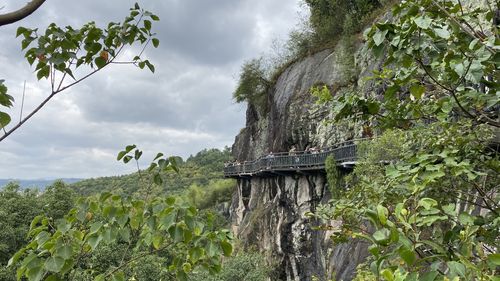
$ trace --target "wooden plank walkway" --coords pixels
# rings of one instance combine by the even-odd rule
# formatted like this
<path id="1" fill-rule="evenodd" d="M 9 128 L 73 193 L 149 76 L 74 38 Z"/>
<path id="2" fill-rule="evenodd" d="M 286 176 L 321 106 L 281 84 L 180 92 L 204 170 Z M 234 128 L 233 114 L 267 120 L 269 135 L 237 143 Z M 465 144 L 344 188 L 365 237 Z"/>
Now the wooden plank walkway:
<path id="1" fill-rule="evenodd" d="M 248 161 L 241 163 L 235 163 L 227 164 L 224 169 L 224 176 L 230 178 L 234 178 L 260 176 L 272 174 L 283 174 L 292 172 L 297 173 L 311 171 L 325 171 L 325 161 L 328 156 L 332 155 L 336 161 L 338 166 L 347 167 L 351 167 L 356 164 L 357 156 L 357 142 L 363 139 L 340 143 L 328 148 L 324 148 L 319 151 L 307 152 L 309 151 L 292 152 L 288 152 L 266 155 L 252 161 Z"/>

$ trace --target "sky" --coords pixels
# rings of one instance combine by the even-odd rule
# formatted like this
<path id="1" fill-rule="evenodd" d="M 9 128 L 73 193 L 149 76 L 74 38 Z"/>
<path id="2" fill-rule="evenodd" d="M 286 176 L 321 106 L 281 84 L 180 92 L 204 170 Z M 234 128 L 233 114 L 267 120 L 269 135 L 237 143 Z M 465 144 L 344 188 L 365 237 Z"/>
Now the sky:
<path id="1" fill-rule="evenodd" d="M 287 34 L 296 26 L 303 8 L 299 0 L 142 0 L 141 7 L 158 15 L 161 20 L 152 25 L 160 40 L 159 49 L 147 48 L 144 55 L 156 66 L 155 74 L 129 65 L 113 65 L 87 80 L 58 95 L 20 129 L 0 143 L 0 178 L 13 178 L 17 179 L 84 178 L 124 174 L 136 171 L 134 166 L 116 162 L 116 154 L 127 145 L 136 144 L 144 153 L 141 163 L 145 168 L 157 152 L 185 158 L 205 148 L 221 148 L 231 146 L 240 129 L 244 127 L 246 104 L 235 104 L 232 97 L 243 62 L 270 52 L 273 42 L 286 40 Z M 20 38 L 14 38 L 18 26 L 43 29 L 53 21 L 60 26 L 71 25 L 76 28 L 89 21 L 95 21 L 97 25 L 104 26 L 111 21 L 122 21 L 136 1 L 120 0 L 88 0 L 82 1 L 48 0 L 35 13 L 18 23 L 0 27 L 0 79 L 4 79 L 10 93 L 15 99 L 15 106 L 9 111 L 15 123 L 19 121 L 24 82 L 26 86 L 23 116 L 34 108 L 51 92 L 48 80 L 37 81 L 34 70 L 23 57 Z M 0 14 L 20 8 L 26 1 L 0 0 Z M 136 49 L 132 49 L 123 56 L 131 56 Z"/>

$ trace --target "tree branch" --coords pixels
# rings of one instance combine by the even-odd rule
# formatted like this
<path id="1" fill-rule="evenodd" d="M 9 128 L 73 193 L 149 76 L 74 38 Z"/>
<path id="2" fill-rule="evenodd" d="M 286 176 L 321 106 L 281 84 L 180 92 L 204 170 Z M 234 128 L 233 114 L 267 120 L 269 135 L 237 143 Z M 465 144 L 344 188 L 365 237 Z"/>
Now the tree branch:
<path id="1" fill-rule="evenodd" d="M 487 45 L 484 41 L 484 38 L 482 38 L 476 35 L 476 31 L 466 23 L 467 27 L 472 30 L 469 30 L 463 26 L 461 22 L 452 15 L 443 7 L 440 4 L 433 0 L 431 0 L 432 4 L 435 6 L 447 16 L 449 17 L 451 21 L 458 25 L 459 28 L 467 34 L 473 38 L 478 39 L 478 42 L 486 48 L 490 53 L 495 54 L 496 54 L 496 50 Z"/>
<path id="2" fill-rule="evenodd" d="M 0 26 L 1 26 L 13 23 L 21 20 L 30 15 L 40 7 L 46 0 L 32 0 L 32 1 L 22 8 L 13 12 L 8 13 L 0 15 Z"/>

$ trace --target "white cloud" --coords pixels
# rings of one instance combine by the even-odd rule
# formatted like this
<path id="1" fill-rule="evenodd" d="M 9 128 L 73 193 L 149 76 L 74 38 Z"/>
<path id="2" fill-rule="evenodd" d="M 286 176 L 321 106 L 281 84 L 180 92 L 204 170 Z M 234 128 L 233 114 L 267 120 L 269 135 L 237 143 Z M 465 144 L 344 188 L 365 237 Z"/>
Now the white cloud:
<path id="1" fill-rule="evenodd" d="M 117 162 L 114 155 L 126 145 L 134 143 L 144 150 L 146 160 L 158 152 L 186 157 L 204 148 L 230 146 L 240 128 L 244 126 L 245 108 L 243 104 L 235 104 L 231 97 L 242 62 L 268 51 L 273 38 L 283 38 L 295 24 L 298 4 L 295 0 L 219 0 L 203 1 L 187 0 L 181 1 L 168 0 L 164 1 L 145 1 L 141 5 L 159 15 L 162 20 L 154 27 L 162 41 L 158 49 L 148 49 L 146 54 L 156 67 L 156 74 L 129 66 L 120 65 L 107 69 L 56 97 L 31 120 L 19 130 L 0 144 L 0 178 L 92 177 L 128 173 L 134 169 Z M 20 39 L 13 39 L 18 25 L 42 28 L 53 21 L 62 26 L 67 24 L 76 25 L 92 20 L 99 24 L 122 19 L 134 1 L 113 0 L 109 1 L 76 1 L 50 0 L 24 22 L 0 28 L 0 64 L 2 68 L 0 79 L 5 79 L 11 95 L 16 98 L 16 107 L 9 111 L 18 120 L 24 81 L 27 82 L 24 115 L 50 93 L 47 81 L 38 82 L 20 50 Z M 5 12 L 20 4 L 16 0 L 5 1 Z"/>

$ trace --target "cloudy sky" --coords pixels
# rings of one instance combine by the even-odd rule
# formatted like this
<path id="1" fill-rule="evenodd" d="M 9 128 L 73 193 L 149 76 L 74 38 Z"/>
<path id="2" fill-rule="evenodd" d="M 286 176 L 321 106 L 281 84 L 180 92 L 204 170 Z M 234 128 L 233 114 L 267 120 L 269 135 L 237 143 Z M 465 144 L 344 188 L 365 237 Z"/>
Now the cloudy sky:
<path id="1" fill-rule="evenodd" d="M 156 66 L 155 74 L 127 65 L 113 65 L 100 73 L 56 97 L 32 119 L 12 135 L 0 143 L 0 178 L 20 178 L 27 179 L 73 177 L 91 177 L 122 174 L 134 171 L 133 167 L 118 163 L 115 159 L 117 152 L 128 144 L 137 144 L 144 152 L 144 165 L 157 152 L 186 157 L 204 148 L 222 148 L 233 143 L 234 137 L 244 125 L 245 105 L 235 104 L 231 97 L 236 84 L 241 64 L 247 60 L 269 52 L 274 39 L 284 40 L 289 31 L 296 26 L 299 11 L 303 8 L 297 0 L 143 0 L 140 6 L 157 14 L 162 20 L 153 26 L 161 42 L 159 49 L 148 48 L 145 54 Z M 61 26 L 70 25 L 76 27 L 91 20 L 102 26 L 111 21 L 121 21 L 135 1 L 121 0 L 96 1 L 48 0 L 39 10 L 23 21 L 0 28 L 0 79 L 5 79 L 11 95 L 16 99 L 15 106 L 10 112 L 16 122 L 19 118 L 24 82 L 26 80 L 25 114 L 50 93 L 48 81 L 37 81 L 32 69 L 23 57 L 19 39 L 14 37 L 18 26 L 45 28 L 52 21 Z M 18 8 L 26 1 L 0 0 L 1 14 Z"/>

